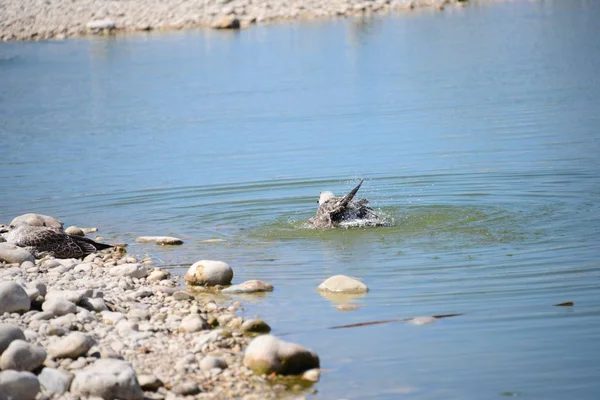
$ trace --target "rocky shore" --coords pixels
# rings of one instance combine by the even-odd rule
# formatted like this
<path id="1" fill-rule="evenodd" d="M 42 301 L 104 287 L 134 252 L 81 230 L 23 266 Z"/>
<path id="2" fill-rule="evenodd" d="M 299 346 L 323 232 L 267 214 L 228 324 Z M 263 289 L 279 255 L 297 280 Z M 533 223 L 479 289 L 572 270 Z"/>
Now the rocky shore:
<path id="1" fill-rule="evenodd" d="M 467 0 L 334 0 L 330 1 L 306 0 L 190 0 L 183 1 L 171 0 L 72 0 L 3 0 L 0 4 L 0 40 L 6 41 L 17 40 L 34 40 L 57 39 L 92 34 L 158 30 L 170 30 L 206 27 L 221 29 L 236 29 L 258 24 L 287 20 L 349 17 L 401 11 L 405 12 L 420 7 L 433 7 L 442 10 L 448 5 L 461 4 Z"/>
<path id="2" fill-rule="evenodd" d="M 283 341 L 269 334 L 270 328 L 264 320 L 241 318 L 242 304 L 220 293 L 233 293 L 274 290 L 272 286 L 260 281 L 251 281 L 231 286 L 234 273 L 229 264 L 218 261 L 202 260 L 192 264 L 186 276 L 187 288 L 181 277 L 172 277 L 168 271 L 155 266 L 152 258 L 127 255 L 123 246 L 89 255 L 82 259 L 58 259 L 48 255 L 38 260 L 24 249 L 5 242 L 0 244 L 0 399 L 83 399 L 92 398 L 115 399 L 226 399 L 231 398 L 260 399 L 301 397 L 319 377 L 319 358 L 314 352 L 299 345 Z M 284 375 L 294 375 L 283 382 L 275 378 Z"/>

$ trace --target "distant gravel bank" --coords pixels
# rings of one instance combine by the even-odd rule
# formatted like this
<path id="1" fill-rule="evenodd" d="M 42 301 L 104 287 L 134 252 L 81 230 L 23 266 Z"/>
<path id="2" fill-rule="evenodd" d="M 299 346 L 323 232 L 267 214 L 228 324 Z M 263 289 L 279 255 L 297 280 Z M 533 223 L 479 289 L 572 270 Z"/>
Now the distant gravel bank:
<path id="1" fill-rule="evenodd" d="M 58 39 L 89 34 L 102 34 L 120 32 L 184 29 L 197 27 L 228 28 L 232 29 L 243 28 L 252 24 L 260 24 L 283 20 L 326 18 L 409 10 L 420 7 L 433 7 L 442 9 L 446 6 L 463 2 L 459 0 L 332 0 L 328 1 L 314 0 L 0 0 L 0 41 Z"/>

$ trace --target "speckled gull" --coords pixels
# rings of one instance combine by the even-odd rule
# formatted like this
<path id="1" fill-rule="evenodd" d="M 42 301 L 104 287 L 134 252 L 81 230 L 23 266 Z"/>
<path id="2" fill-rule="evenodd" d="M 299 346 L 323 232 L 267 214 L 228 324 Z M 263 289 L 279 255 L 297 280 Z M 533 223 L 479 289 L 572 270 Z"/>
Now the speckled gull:
<path id="1" fill-rule="evenodd" d="M 30 226 L 25 224 L 18 224 L 0 229 L 0 232 L 8 243 L 24 248 L 37 258 L 49 255 L 59 258 L 81 258 L 95 252 L 113 247 L 107 244 L 98 243 L 90 239 L 84 237 L 74 236 L 67 234 L 58 229 L 49 227 Z"/>
<path id="2" fill-rule="evenodd" d="M 315 217 L 310 218 L 309 222 L 313 227 L 321 229 L 333 228 L 341 226 L 376 226 L 385 224 L 383 220 L 368 206 L 368 200 L 364 199 L 353 201 L 353 199 L 363 183 L 362 179 L 359 184 L 347 194 L 342 197 L 336 197 L 333 192 L 329 191 L 320 192 L 319 202 L 319 206 Z"/>

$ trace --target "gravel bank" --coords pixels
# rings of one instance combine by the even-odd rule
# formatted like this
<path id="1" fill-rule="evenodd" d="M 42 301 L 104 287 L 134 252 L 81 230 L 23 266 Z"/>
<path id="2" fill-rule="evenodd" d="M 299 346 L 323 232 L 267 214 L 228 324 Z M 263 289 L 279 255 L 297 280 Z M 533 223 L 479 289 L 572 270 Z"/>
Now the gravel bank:
<path id="1" fill-rule="evenodd" d="M 170 276 L 168 271 L 155 266 L 152 258 L 127 255 L 123 246 L 91 254 L 82 259 L 58 259 L 51 256 L 36 259 L 11 243 L 0 243 L 0 398 L 39 399 L 85 399 L 89 398 L 120 399 L 244 399 L 301 398 L 313 381 L 318 380 L 319 356 L 301 346 L 281 341 L 273 336 L 254 343 L 255 338 L 271 331 L 263 320 L 241 318 L 242 304 L 218 292 L 220 287 L 182 287 L 183 278 Z M 265 373 L 299 373 L 311 369 L 305 377 L 278 383 Z M 203 260 L 194 265 L 194 272 L 200 262 L 204 273 L 216 274 L 211 269 L 232 269 L 223 262 Z M 189 291 L 203 293 L 197 298 Z M 246 350 L 252 341 L 252 353 Z M 232 273 L 226 276 L 231 282 Z"/>
<path id="2" fill-rule="evenodd" d="M 343 17 L 347 16 L 410 10 L 419 7 L 434 7 L 441 9 L 448 5 L 463 2 L 459 0 L 333 0 L 325 2 L 318 0 L 147 0 L 0 0 L 0 39 L 5 41 L 14 40 L 29 40 L 60 39 L 88 34 L 102 34 L 120 32 L 184 29 L 201 27 L 224 28 L 241 28 L 251 25 L 287 20 Z"/>

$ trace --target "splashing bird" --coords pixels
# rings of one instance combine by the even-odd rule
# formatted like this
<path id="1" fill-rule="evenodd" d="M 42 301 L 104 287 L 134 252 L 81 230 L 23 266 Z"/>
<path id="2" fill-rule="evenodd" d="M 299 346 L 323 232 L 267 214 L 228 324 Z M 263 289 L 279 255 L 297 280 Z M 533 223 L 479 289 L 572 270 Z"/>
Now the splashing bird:
<path id="1" fill-rule="evenodd" d="M 339 226 L 344 223 L 354 222 L 358 225 L 369 226 L 378 226 L 386 224 L 368 205 L 368 200 L 364 199 L 353 201 L 364 180 L 361 180 L 358 185 L 343 197 L 336 197 L 333 192 L 329 191 L 320 192 L 319 202 L 319 206 L 315 217 L 310 218 L 309 222 L 313 227 L 321 229 L 334 228 Z"/>
<path id="2" fill-rule="evenodd" d="M 34 257 L 39 258 L 49 255 L 59 258 L 81 258 L 95 252 L 114 247 L 111 245 L 99 243 L 84 237 L 69 235 L 56 228 L 35 226 L 30 226 L 25 224 L 13 225 L 12 224 L 7 227 L 1 228 L 0 233 L 8 243 L 24 248 L 30 252 Z"/>

